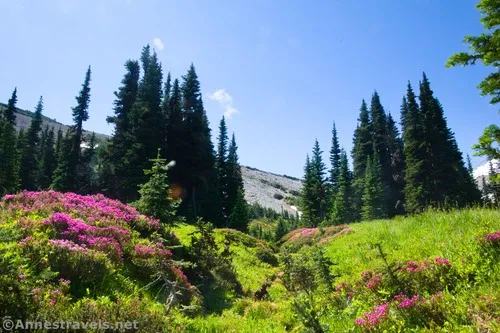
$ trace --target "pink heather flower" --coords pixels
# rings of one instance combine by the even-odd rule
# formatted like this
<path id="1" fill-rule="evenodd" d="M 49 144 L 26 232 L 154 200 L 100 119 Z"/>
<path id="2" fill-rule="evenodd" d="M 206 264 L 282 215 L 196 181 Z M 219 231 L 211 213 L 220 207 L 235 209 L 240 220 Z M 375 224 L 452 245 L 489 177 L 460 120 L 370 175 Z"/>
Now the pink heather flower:
<path id="1" fill-rule="evenodd" d="M 435 260 L 437 265 L 451 266 L 451 265 L 447 259 L 439 257 L 438 256 Z"/>
<path id="2" fill-rule="evenodd" d="M 405 295 L 401 293 L 398 294 L 393 297 L 395 301 L 396 300 L 400 298 L 405 297 Z"/>
<path id="3" fill-rule="evenodd" d="M 36 288 L 31 291 L 36 294 L 40 291 L 40 288 Z"/>
<path id="4" fill-rule="evenodd" d="M 49 305 L 53 305 L 52 306 L 56 304 L 56 300 L 55 299 L 51 299 L 49 303 L 51 304 Z"/>
<path id="5" fill-rule="evenodd" d="M 70 280 L 66 280 L 62 278 L 61 277 L 58 281 L 61 283 L 69 285 L 71 282 Z"/>
<path id="6" fill-rule="evenodd" d="M 420 298 L 418 295 L 414 295 L 411 299 L 406 297 L 404 297 L 400 304 L 399 302 L 399 304 L 398 307 L 403 308 L 409 308 L 413 306 Z"/>
<path id="7" fill-rule="evenodd" d="M 364 313 L 362 317 L 355 320 L 355 324 L 359 326 L 364 326 L 365 328 L 372 329 L 376 327 L 379 324 L 387 317 L 390 304 L 389 302 L 383 304 L 375 306 L 372 311 Z"/>
<path id="8" fill-rule="evenodd" d="M 18 278 L 21 279 L 25 279 L 26 277 L 26 275 L 25 274 L 22 274 L 18 275 Z"/>
<path id="9" fill-rule="evenodd" d="M 373 276 L 366 284 L 366 286 L 370 289 L 375 289 L 381 283 L 382 279 L 378 276 Z"/>
<path id="10" fill-rule="evenodd" d="M 495 243 L 499 241 L 500 241 L 500 231 L 498 231 L 493 233 L 487 234 L 484 238 L 480 238 L 479 241 L 480 242 L 484 242 Z"/>

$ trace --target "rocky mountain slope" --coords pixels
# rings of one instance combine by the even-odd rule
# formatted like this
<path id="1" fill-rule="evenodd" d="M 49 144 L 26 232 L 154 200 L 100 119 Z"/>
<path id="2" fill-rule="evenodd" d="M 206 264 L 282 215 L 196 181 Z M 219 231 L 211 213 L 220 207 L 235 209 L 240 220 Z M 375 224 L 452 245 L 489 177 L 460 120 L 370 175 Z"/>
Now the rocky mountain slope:
<path id="1" fill-rule="evenodd" d="M 26 130 L 30 126 L 31 120 L 33 116 L 33 112 L 17 108 L 16 113 L 16 126 L 18 130 L 22 129 Z M 69 126 L 63 124 L 58 122 L 54 119 L 52 119 L 42 115 L 42 128 L 45 128 L 47 125 L 49 128 L 53 127 L 56 134 L 60 127 L 64 135 L 69 128 Z M 103 140 L 109 137 L 108 135 L 97 133 L 95 133 L 98 140 Z M 0 113 L 8 106 L 5 104 L 0 102 Z M 87 136 L 93 133 L 84 130 L 84 135 Z"/>

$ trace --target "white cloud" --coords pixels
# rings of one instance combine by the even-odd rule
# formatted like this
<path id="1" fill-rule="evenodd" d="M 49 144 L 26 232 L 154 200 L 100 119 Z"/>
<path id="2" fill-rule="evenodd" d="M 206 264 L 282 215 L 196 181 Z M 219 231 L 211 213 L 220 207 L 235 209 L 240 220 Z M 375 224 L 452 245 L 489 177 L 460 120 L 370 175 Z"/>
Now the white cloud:
<path id="1" fill-rule="evenodd" d="M 223 88 L 222 89 L 218 89 L 212 93 L 208 94 L 210 99 L 218 102 L 220 106 L 224 109 L 224 116 L 229 119 L 234 114 L 239 112 L 233 105 L 233 99 L 231 95 Z"/>
<path id="2" fill-rule="evenodd" d="M 153 39 L 153 43 L 159 51 L 162 51 L 164 48 L 164 44 L 160 38 L 156 37 Z"/>

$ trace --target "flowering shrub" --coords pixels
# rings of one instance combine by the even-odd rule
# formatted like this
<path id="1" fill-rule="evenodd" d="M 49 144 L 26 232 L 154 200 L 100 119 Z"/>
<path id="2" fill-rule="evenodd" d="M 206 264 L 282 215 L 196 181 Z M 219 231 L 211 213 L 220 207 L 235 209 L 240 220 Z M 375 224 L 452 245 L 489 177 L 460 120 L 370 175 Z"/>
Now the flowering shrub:
<path id="1" fill-rule="evenodd" d="M 0 203 L 0 208 L 8 218 L 0 220 L 1 230 L 8 230 L 12 237 L 0 239 L 0 254 L 19 259 L 18 269 L 8 268 L 0 259 L 0 271 L 6 276 L 0 283 L 0 315 L 16 315 L 23 319 L 30 313 L 50 316 L 51 311 L 65 310 L 90 297 L 112 296 L 122 293 L 129 295 L 139 290 L 151 300 L 158 296 L 158 300 L 167 299 L 165 292 L 182 293 L 182 297 L 175 296 L 180 303 L 188 304 L 195 294 L 186 276 L 166 244 L 177 239 L 175 235 L 168 231 L 156 220 L 138 213 L 135 209 L 120 202 L 100 195 L 83 196 L 72 193 L 61 193 L 53 191 L 39 192 L 25 191 L 15 195 L 6 195 Z M 154 280 L 176 284 L 177 289 L 169 289 L 159 296 L 159 291 L 166 289 Z M 18 306 L 6 300 L 27 298 L 27 304 L 20 302 Z M 4 287 L 11 288 L 13 295 L 1 293 Z M 1 249 L 8 249 L 7 255 Z"/>

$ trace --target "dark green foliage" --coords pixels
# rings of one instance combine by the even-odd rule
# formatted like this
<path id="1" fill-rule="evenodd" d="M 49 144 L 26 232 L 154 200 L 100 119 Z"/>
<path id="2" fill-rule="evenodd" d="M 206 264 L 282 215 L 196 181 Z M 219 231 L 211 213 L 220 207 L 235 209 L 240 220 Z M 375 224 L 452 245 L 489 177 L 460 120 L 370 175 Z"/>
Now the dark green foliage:
<path id="1" fill-rule="evenodd" d="M 373 154 L 373 140 L 370 119 L 366 103 L 363 99 L 360 111 L 357 128 L 354 133 L 352 154 L 353 164 L 353 182 L 354 200 L 353 198 L 355 217 L 357 221 L 360 217 L 359 213 L 361 208 L 361 198 L 363 190 L 363 185 L 367 158 Z"/>
<path id="2" fill-rule="evenodd" d="M 342 149 L 341 154 L 338 182 L 338 190 L 335 194 L 332 209 L 330 215 L 330 220 L 331 224 L 339 225 L 340 224 L 352 222 L 354 217 L 353 204 L 352 200 L 353 196 L 352 179 L 352 174 L 348 167 L 347 154 Z"/>
<path id="3" fill-rule="evenodd" d="M 243 182 L 239 160 L 237 150 L 238 149 L 234 133 L 233 134 L 229 145 L 226 166 L 226 185 L 222 184 L 226 190 L 226 195 L 225 200 L 226 208 L 228 212 L 232 212 L 236 204 L 239 190 L 244 196 L 244 191 Z"/>
<path id="4" fill-rule="evenodd" d="M 80 161 L 81 153 L 81 146 L 83 139 L 83 122 L 89 119 L 88 111 L 90 100 L 90 90 L 91 70 L 90 65 L 87 70 L 82 88 L 79 94 L 76 98 L 77 104 L 72 110 L 74 124 L 67 133 L 61 148 L 60 154 L 58 157 L 58 162 L 57 167 L 54 173 L 54 177 L 52 187 L 54 190 L 65 191 L 75 191 L 79 190 L 76 186 L 78 181 L 77 176 L 77 169 Z"/>
<path id="5" fill-rule="evenodd" d="M 405 186 L 404 190 L 405 202 L 405 210 L 412 213 L 420 212 L 425 208 L 427 201 L 428 193 L 426 189 L 426 172 L 425 168 L 426 158 L 426 153 L 424 143 L 422 142 L 423 134 L 422 118 L 419 109 L 413 90 L 408 82 L 407 94 L 403 101 L 401 108 L 401 115 L 403 130 L 405 165 Z"/>
<path id="6" fill-rule="evenodd" d="M 384 185 L 382 181 L 381 170 L 381 166 L 376 156 L 375 155 L 367 160 L 362 201 L 361 215 L 363 220 L 372 220 L 386 217 L 386 214 L 384 202 Z"/>
<path id="7" fill-rule="evenodd" d="M 232 211 L 228 218 L 228 227 L 244 232 L 246 233 L 249 220 L 248 215 L 248 210 L 247 203 L 244 197 L 243 188 L 238 189 L 238 190 Z"/>
<path id="8" fill-rule="evenodd" d="M 285 235 L 289 232 L 291 231 L 286 220 L 282 218 L 281 218 L 279 219 L 278 219 L 276 228 L 275 233 L 275 241 L 278 241 Z"/>
<path id="9" fill-rule="evenodd" d="M 56 168 L 57 160 L 56 152 L 54 144 L 54 130 L 52 127 L 47 133 L 45 137 L 44 143 L 42 147 L 41 155 L 40 168 L 39 187 L 44 190 L 48 189 L 50 186 L 55 168 Z"/>
<path id="10" fill-rule="evenodd" d="M 333 124 L 332 135 L 332 145 L 330 151 L 330 159 L 331 167 L 330 172 L 331 192 L 332 198 L 334 198 L 339 186 L 339 178 L 341 158 L 341 151 L 336 127 L 334 122 Z"/>
<path id="11" fill-rule="evenodd" d="M 125 63 L 126 73 L 121 81 L 122 85 L 114 93 L 115 97 L 114 104 L 114 116 L 107 118 L 107 122 L 115 125 L 114 133 L 107 151 L 104 154 L 103 159 L 108 166 L 106 174 L 103 178 L 105 180 L 104 185 L 107 194 L 111 194 L 116 197 L 121 197 L 120 189 L 124 186 L 123 182 L 128 169 L 128 162 L 125 158 L 132 140 L 128 136 L 130 129 L 130 114 L 137 97 L 138 85 L 140 71 L 140 67 L 137 61 L 129 60 Z"/>
<path id="12" fill-rule="evenodd" d="M 231 259 L 230 244 L 226 241 L 224 250 L 220 252 L 215 239 L 214 228 L 212 224 L 199 219 L 196 224 L 196 231 L 191 234 L 191 244 L 188 250 L 187 256 L 189 261 L 194 263 L 194 268 L 185 270 L 188 276 L 190 281 L 196 284 L 204 297 L 205 308 L 210 311 L 219 310 L 219 304 L 214 304 L 217 294 L 222 294 L 228 291 L 233 291 L 238 294 L 242 294 L 242 287 L 237 278 Z"/>
<path id="13" fill-rule="evenodd" d="M 80 193 L 88 194 L 97 192 L 97 178 L 98 178 L 96 170 L 97 160 L 97 156 L 96 145 L 97 145 L 95 133 L 93 132 L 91 136 L 86 140 L 88 143 L 82 152 L 79 164 L 77 168 L 78 182 L 78 188 Z"/>
<path id="14" fill-rule="evenodd" d="M 34 117 L 32 118 L 30 126 L 27 131 L 26 142 L 21 153 L 20 169 L 21 189 L 24 189 L 32 191 L 38 189 L 39 167 L 39 161 L 41 148 L 40 143 L 40 136 L 42 121 L 43 100 L 41 96 L 40 98 L 34 112 Z"/>
<path id="15" fill-rule="evenodd" d="M 161 222 L 169 224 L 173 221 L 179 201 L 180 200 L 173 199 L 170 192 L 167 175 L 167 171 L 170 166 L 166 164 L 166 159 L 161 158 L 160 153 L 160 149 L 158 149 L 157 157 L 150 160 L 153 164 L 152 169 L 144 171 L 145 175 L 149 176 L 149 180 L 145 184 L 141 185 L 139 191 L 140 199 L 133 204 L 143 214 L 159 219 Z"/>
<path id="16" fill-rule="evenodd" d="M 314 227 L 320 224 L 326 217 L 327 201 L 327 194 L 325 172 L 326 167 L 322 159 L 322 152 L 319 145 L 319 141 L 315 140 L 311 159 L 307 158 L 305 170 L 305 180 L 303 188 L 302 200 L 304 215 L 303 217 L 306 222 Z"/>
<path id="17" fill-rule="evenodd" d="M 430 202 L 437 205 L 444 205 L 463 206 L 467 204 L 479 201 L 479 194 L 471 177 L 468 173 L 453 133 L 448 127 L 441 104 L 433 95 L 428 79 L 424 73 L 420 88 L 419 101 L 420 99 L 420 110 L 423 119 L 424 133 L 424 140 L 426 147 L 427 156 L 425 165 L 428 178 L 427 184 L 430 197 Z"/>
<path id="18" fill-rule="evenodd" d="M 8 106 L 2 118 L 0 116 L 0 194 L 13 193 L 18 190 L 20 181 L 19 178 L 19 153 L 14 123 L 15 125 L 15 116 L 14 112 L 16 108 L 17 98 L 17 89 L 14 89 L 11 97 L 8 102 Z"/>
<path id="19" fill-rule="evenodd" d="M 144 74 L 139 84 L 138 88 L 137 97 L 130 111 L 129 128 L 127 134 L 127 151 L 123 160 L 123 176 L 124 182 L 121 191 L 121 199 L 127 201 L 138 199 L 138 186 L 148 180 L 142 170 L 149 169 L 150 165 L 149 159 L 156 157 L 157 149 L 163 146 L 164 140 L 161 135 L 163 126 L 161 105 L 162 99 L 162 69 L 155 52 L 151 56 L 149 45 L 143 48 L 143 52 L 141 58 Z"/>
<path id="20" fill-rule="evenodd" d="M 228 139 L 226 122 L 223 116 L 219 125 L 219 132 L 217 150 L 216 162 L 217 174 L 217 178 L 219 186 L 219 194 L 221 201 L 224 218 L 227 218 L 231 213 L 232 208 L 228 199 L 228 192 L 227 186 L 233 184 L 228 184 L 228 172 L 233 171 L 228 169 Z M 234 159 L 234 156 L 231 157 Z"/>
<path id="21" fill-rule="evenodd" d="M 404 190 L 405 178 L 404 171 L 405 167 L 404 160 L 404 146 L 403 141 L 396 126 L 395 122 L 390 113 L 387 118 L 387 143 L 390 163 L 391 175 L 389 186 L 389 201 L 388 212 L 389 216 L 400 215 L 404 213 Z"/>

